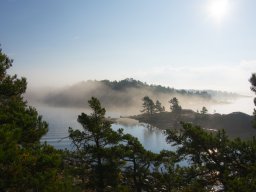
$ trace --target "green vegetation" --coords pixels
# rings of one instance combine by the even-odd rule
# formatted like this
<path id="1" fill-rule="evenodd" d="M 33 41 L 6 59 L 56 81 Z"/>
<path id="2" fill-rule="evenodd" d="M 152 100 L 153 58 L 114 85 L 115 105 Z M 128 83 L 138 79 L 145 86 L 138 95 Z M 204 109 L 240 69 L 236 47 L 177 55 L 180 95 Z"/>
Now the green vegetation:
<path id="1" fill-rule="evenodd" d="M 39 102 L 43 102 L 43 103 L 51 106 L 89 108 L 88 103 L 84 101 L 90 100 L 91 97 L 95 97 L 99 99 L 104 106 L 109 110 L 114 110 L 120 112 L 127 112 L 126 115 L 133 114 L 135 110 L 138 111 L 140 110 L 141 100 L 144 96 L 148 96 L 155 102 L 158 98 L 161 102 L 169 100 L 170 98 L 177 97 L 181 103 L 188 101 L 191 103 L 210 103 L 215 104 L 219 102 L 225 102 L 231 98 L 241 97 L 242 96 L 237 94 L 224 92 L 206 90 L 208 91 L 188 90 L 180 90 L 168 87 L 157 85 L 149 85 L 140 81 L 132 79 L 125 79 L 120 81 L 111 81 L 107 80 L 99 81 L 87 81 L 78 83 L 71 86 L 65 87 L 61 89 L 48 91 L 41 91 L 40 94 L 33 92 L 29 93 L 30 97 Z M 164 104 L 167 108 L 167 103 L 163 103 Z"/>
<path id="2" fill-rule="evenodd" d="M 176 152 L 179 157 L 183 159 L 189 159 L 190 165 L 187 169 L 187 181 L 188 185 L 195 185 L 202 190 L 211 191 L 216 186 L 221 186 L 221 191 L 254 191 L 256 184 L 256 139 L 252 138 L 251 140 L 245 141 L 239 139 L 229 140 L 224 131 L 219 131 L 215 134 L 206 132 L 201 128 L 187 123 L 183 123 L 183 129 L 180 131 L 168 131 L 168 141 L 174 143 L 172 144 L 179 147 Z"/>
<path id="3" fill-rule="evenodd" d="M 170 105 L 170 109 L 173 113 L 177 113 L 181 112 L 182 109 L 180 105 L 179 106 L 179 102 L 177 98 L 175 97 L 173 98 L 169 101 Z"/>
<path id="4" fill-rule="evenodd" d="M 53 148 L 53 147 L 46 144 L 40 144 L 40 139 L 47 131 L 47 123 L 43 121 L 41 116 L 39 116 L 35 108 L 28 106 L 22 97 L 25 92 L 27 83 L 25 78 L 18 78 L 16 74 L 12 76 L 7 74 L 7 70 L 12 66 L 12 62 L 0 49 L 0 191 L 60 191 L 62 183 L 61 174 L 60 170 L 62 161 L 61 153 Z"/>
<path id="5" fill-rule="evenodd" d="M 156 112 L 159 112 L 160 113 L 165 111 L 165 107 L 163 106 L 162 105 L 160 101 L 158 100 L 157 99 L 155 106 Z"/>
<path id="6" fill-rule="evenodd" d="M 256 73 L 252 74 L 252 75 L 250 79 L 251 85 L 251 89 L 256 95 Z M 254 109 L 254 126 L 256 129 L 256 109 Z M 254 98 L 254 103 L 256 107 L 256 98 Z"/>
<path id="7" fill-rule="evenodd" d="M 207 91 L 191 90 L 187 90 L 181 89 L 181 90 L 168 87 L 166 87 L 159 85 L 154 85 L 152 84 L 150 85 L 134 79 L 132 78 L 128 78 L 120 81 L 114 81 L 104 80 L 99 82 L 101 82 L 108 87 L 113 90 L 119 91 L 124 90 L 126 90 L 130 88 L 138 88 L 153 91 L 151 92 L 160 93 L 176 94 L 192 96 L 197 96 L 206 98 L 210 99 L 211 97 L 211 93 L 210 95 Z M 222 94 L 222 92 L 219 92 L 218 93 L 219 94 Z M 213 92 L 213 93 L 217 94 L 217 93 L 217 92 Z M 224 93 L 227 94 L 229 93 Z"/>
<path id="8" fill-rule="evenodd" d="M 83 182 L 82 185 L 89 186 L 93 188 L 97 191 L 103 191 L 107 186 L 111 186 L 111 188 L 117 188 L 119 181 L 118 176 L 120 172 L 120 167 L 122 164 L 119 151 L 121 149 L 116 145 L 122 140 L 122 131 L 120 130 L 116 132 L 112 130 L 110 122 L 105 120 L 105 109 L 101 107 L 100 101 L 93 97 L 89 102 L 90 106 L 93 110 L 92 115 L 87 115 L 83 113 L 78 116 L 78 122 L 83 126 L 83 131 L 77 130 L 69 129 L 69 136 L 72 142 L 76 149 L 74 153 L 73 159 L 79 165 L 77 169 L 82 168 L 84 169 L 80 170 L 78 176 L 83 172 L 81 181 Z M 85 180 L 84 176 L 89 177 Z"/>
<path id="9" fill-rule="evenodd" d="M 78 118 L 78 122 L 82 125 L 82 129 L 69 128 L 69 136 L 74 147 L 73 151 L 59 151 L 48 145 L 40 143 L 40 139 L 47 131 L 47 125 L 38 114 L 35 108 L 29 107 L 22 97 L 26 90 L 26 79 L 15 76 L 7 75 L 7 70 L 12 66 L 12 62 L 0 49 L 0 191 L 88 191 L 101 192 L 105 191 L 128 192 L 133 191 L 140 192 L 144 191 L 153 192 L 218 191 L 254 191 L 256 187 L 256 138 L 246 140 L 236 139 L 229 139 L 223 130 L 212 133 L 207 132 L 198 126 L 187 123 L 182 123 L 182 129 L 167 131 L 167 142 L 177 147 L 177 151 L 162 151 L 158 154 L 147 151 L 137 139 L 131 135 L 123 133 L 122 129 L 115 131 L 111 129 L 111 124 L 105 117 L 106 110 L 101 105 L 100 101 L 92 96 L 88 103 L 92 110 L 90 115 L 82 113 Z M 183 112 L 177 98 L 171 99 L 171 113 L 161 113 L 161 102 L 154 103 L 148 96 L 143 98 L 145 112 L 151 114 L 150 119 L 156 115 L 171 114 L 176 116 L 173 112 Z M 255 92 L 255 75 L 251 77 L 252 89 Z M 207 110 L 203 110 L 202 115 L 207 115 Z M 179 164 L 186 161 L 185 167 Z M 157 108 L 159 113 L 155 113 Z"/>
<path id="10" fill-rule="evenodd" d="M 199 112 L 203 115 L 204 115 L 208 113 L 208 111 L 206 107 L 202 107 L 202 110 Z"/>
<path id="11" fill-rule="evenodd" d="M 151 99 L 147 96 L 146 96 L 142 99 L 143 101 L 142 108 L 143 106 L 143 108 L 141 112 L 145 112 L 146 114 L 153 115 L 151 114 L 155 113 L 155 105 L 152 99 Z"/>
<path id="12" fill-rule="evenodd" d="M 108 190 L 113 191 L 127 190 L 132 191 L 134 190 L 141 191 L 149 186 L 143 183 L 147 176 L 151 174 L 149 168 L 155 156 L 152 152 L 146 151 L 138 140 L 129 134 L 123 134 L 122 130 L 114 131 L 111 128 L 111 124 L 105 117 L 105 109 L 101 107 L 99 100 L 95 98 L 88 101 L 93 111 L 90 115 L 82 114 L 78 116 L 78 121 L 83 127 L 82 131 L 69 128 L 69 136 L 76 150 L 71 153 L 69 159 L 71 165 L 70 169 L 75 166 L 72 172 L 75 178 L 77 178 L 79 182 L 77 184 L 81 189 L 90 189 L 99 192 Z"/>
<path id="13" fill-rule="evenodd" d="M 173 98 L 170 107 L 172 112 L 156 113 L 156 112 L 151 114 L 149 118 L 146 112 L 139 115 L 130 116 L 130 118 L 137 120 L 140 122 L 147 123 L 153 126 L 164 130 L 173 129 L 178 129 L 182 128 L 180 122 L 189 122 L 199 126 L 207 130 L 214 131 L 220 130 L 224 129 L 229 137 L 234 138 L 239 137 L 245 139 L 250 139 L 253 135 L 256 136 L 256 129 L 254 129 L 252 123 L 254 117 L 244 113 L 239 112 L 235 112 L 228 114 L 219 114 L 217 113 L 213 114 L 209 114 L 207 108 L 203 106 L 200 111 L 195 112 L 192 110 L 186 109 L 182 109 L 177 98 Z"/>
<path id="14" fill-rule="evenodd" d="M 154 102 L 149 96 L 145 96 L 144 98 L 143 96 L 142 102 L 143 100 L 142 107 L 143 109 L 140 111 L 143 113 L 151 116 L 155 113 L 160 113 L 165 111 L 165 107 L 163 106 L 162 105 L 160 101 L 158 99 L 155 104 Z"/>

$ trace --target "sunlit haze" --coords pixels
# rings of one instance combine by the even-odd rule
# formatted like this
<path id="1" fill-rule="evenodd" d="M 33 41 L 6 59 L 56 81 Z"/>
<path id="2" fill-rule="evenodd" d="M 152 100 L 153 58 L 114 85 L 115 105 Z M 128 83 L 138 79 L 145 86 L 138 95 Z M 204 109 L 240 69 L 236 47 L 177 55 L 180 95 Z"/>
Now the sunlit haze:
<path id="1" fill-rule="evenodd" d="M 225 16 L 227 16 L 230 8 L 230 5 L 229 0 L 210 0 L 207 8 L 209 10 L 206 10 L 210 13 L 209 14 L 216 23 L 220 23 L 224 18 L 225 20 Z"/>
<path id="2" fill-rule="evenodd" d="M 251 95 L 249 80 L 252 73 L 256 71 L 256 14 L 255 10 L 256 0 L 187 0 L 183 1 L 171 0 L 162 0 L 158 1 L 148 0 L 137 1 L 101 0 L 97 1 L 81 0 L 74 1 L 66 0 L 46 0 L 42 1 L 26 0 L 22 1 L 16 0 L 1 0 L 0 42 L 2 50 L 15 61 L 11 72 L 27 78 L 30 89 L 44 87 L 56 87 L 70 85 L 91 79 L 102 80 L 102 79 L 117 80 L 132 78 L 151 84 L 159 84 L 176 88 L 193 89 L 207 89 L 224 90 Z"/>

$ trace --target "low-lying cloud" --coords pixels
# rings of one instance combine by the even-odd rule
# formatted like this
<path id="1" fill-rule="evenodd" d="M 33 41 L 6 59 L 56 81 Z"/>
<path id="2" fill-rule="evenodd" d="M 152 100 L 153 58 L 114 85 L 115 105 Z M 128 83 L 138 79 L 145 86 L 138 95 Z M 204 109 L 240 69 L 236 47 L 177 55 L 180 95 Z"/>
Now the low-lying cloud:
<path id="1" fill-rule="evenodd" d="M 160 90 L 158 86 L 151 86 L 144 84 L 144 86 L 134 86 L 122 87 L 119 89 L 115 89 L 110 86 L 102 81 L 87 81 L 75 84 L 71 86 L 64 87 L 60 89 L 44 90 L 35 90 L 28 92 L 27 97 L 28 101 L 35 102 L 55 107 L 89 108 L 88 104 L 88 100 L 92 97 L 97 97 L 101 101 L 102 105 L 109 111 L 116 112 L 120 114 L 125 115 L 139 114 L 142 107 L 142 99 L 144 96 L 148 96 L 154 101 L 159 100 L 166 109 L 168 112 L 170 108 L 169 100 L 174 97 L 177 97 L 182 107 L 187 109 L 200 110 L 203 106 L 207 106 L 212 103 L 218 102 L 210 95 L 202 92 L 194 93 L 191 91 L 179 91 L 172 89 L 163 88 Z M 221 100 L 218 98 L 219 102 Z"/>

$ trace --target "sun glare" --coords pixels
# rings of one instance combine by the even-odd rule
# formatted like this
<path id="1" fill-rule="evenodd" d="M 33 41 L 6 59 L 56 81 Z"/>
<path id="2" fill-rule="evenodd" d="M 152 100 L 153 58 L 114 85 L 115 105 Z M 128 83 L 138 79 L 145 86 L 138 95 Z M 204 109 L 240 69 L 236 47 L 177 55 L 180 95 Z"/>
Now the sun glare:
<path id="1" fill-rule="evenodd" d="M 208 7 L 207 6 L 207 11 L 210 17 L 217 23 L 219 23 L 223 21 L 227 15 L 229 11 L 230 6 L 229 4 L 229 0 L 209 0 Z"/>

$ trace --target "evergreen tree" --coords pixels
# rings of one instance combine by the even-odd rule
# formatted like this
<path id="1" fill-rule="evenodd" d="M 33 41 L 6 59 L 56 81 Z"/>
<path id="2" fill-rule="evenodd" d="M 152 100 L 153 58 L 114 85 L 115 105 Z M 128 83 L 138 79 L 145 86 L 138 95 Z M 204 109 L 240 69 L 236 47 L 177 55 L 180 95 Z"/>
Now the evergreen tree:
<path id="1" fill-rule="evenodd" d="M 126 184 L 128 184 L 132 190 L 137 192 L 148 191 L 152 190 L 151 188 L 151 184 L 149 181 L 151 175 L 150 168 L 152 169 L 153 167 L 153 163 L 155 162 L 157 155 L 149 151 L 145 150 L 141 143 L 138 140 L 138 139 L 129 134 L 127 134 L 123 136 L 123 144 L 124 142 L 123 151 L 124 151 L 123 156 L 124 160 L 127 162 L 124 168 L 125 173 L 124 174 L 126 178 Z"/>
<path id="2" fill-rule="evenodd" d="M 252 74 L 251 78 L 250 79 L 251 85 L 251 89 L 256 95 L 256 73 Z M 254 116 L 254 123 L 253 124 L 256 129 L 256 109 L 254 109 L 254 114 L 253 112 Z M 256 107 L 256 96 L 254 99 L 254 104 Z"/>
<path id="3" fill-rule="evenodd" d="M 47 132 L 47 123 L 43 121 L 41 116 L 39 116 L 35 108 L 29 107 L 22 97 L 25 92 L 27 83 L 25 78 L 18 78 L 17 75 L 10 76 L 7 71 L 12 65 L 12 60 L 0 50 L 0 191 L 52 191 L 54 186 L 56 186 L 59 168 L 61 161 L 59 152 L 58 152 L 51 147 L 45 144 L 41 146 L 40 141 L 41 137 Z"/>
<path id="4" fill-rule="evenodd" d="M 179 104 L 179 102 L 177 98 L 175 97 L 173 98 L 169 101 L 170 105 L 170 109 L 171 111 L 176 113 L 180 112 L 182 108 L 181 107 Z"/>
<path id="5" fill-rule="evenodd" d="M 142 108 L 143 106 L 143 108 L 141 112 L 151 115 L 154 113 L 155 113 L 155 105 L 152 99 L 151 99 L 147 96 L 146 96 L 142 99 L 143 101 Z"/>
<path id="6" fill-rule="evenodd" d="M 219 131 L 216 133 L 210 133 L 197 126 L 193 126 L 192 124 L 184 123 L 182 132 L 169 131 L 167 140 L 178 147 L 177 150 L 177 155 L 183 159 L 189 159 L 191 165 L 185 169 L 185 179 L 189 187 L 196 186 L 201 187 L 202 190 L 211 191 L 215 186 L 219 186 L 222 189 L 219 191 L 254 191 L 256 184 L 256 138 L 246 141 L 242 141 L 241 139 L 229 140 L 224 131 Z"/>
<path id="7" fill-rule="evenodd" d="M 159 100 L 157 100 L 155 106 L 156 111 L 160 113 L 164 111 L 165 111 L 164 105 L 163 107 L 161 103 Z"/>
<path id="8" fill-rule="evenodd" d="M 105 119 L 105 108 L 102 108 L 100 103 L 98 99 L 92 97 L 88 102 L 93 111 L 90 115 L 85 114 L 83 113 L 78 116 L 78 121 L 82 126 L 84 130 L 75 130 L 69 127 L 69 136 L 72 142 L 76 149 L 75 154 L 77 155 L 72 157 L 80 167 L 81 166 L 87 170 L 83 170 L 84 174 L 80 175 L 80 179 L 84 177 L 82 184 L 86 187 L 90 187 L 95 190 L 99 192 L 105 191 L 107 187 L 111 187 L 112 190 L 116 189 L 119 182 L 119 177 L 118 176 L 120 172 L 119 165 L 121 165 L 119 154 L 120 154 L 117 144 L 121 141 L 122 137 L 122 129 L 117 132 L 111 129 L 111 123 Z"/>
<path id="9" fill-rule="evenodd" d="M 199 112 L 203 115 L 206 115 L 208 112 L 207 108 L 203 106 L 201 111 Z"/>

